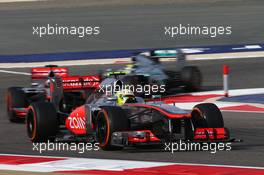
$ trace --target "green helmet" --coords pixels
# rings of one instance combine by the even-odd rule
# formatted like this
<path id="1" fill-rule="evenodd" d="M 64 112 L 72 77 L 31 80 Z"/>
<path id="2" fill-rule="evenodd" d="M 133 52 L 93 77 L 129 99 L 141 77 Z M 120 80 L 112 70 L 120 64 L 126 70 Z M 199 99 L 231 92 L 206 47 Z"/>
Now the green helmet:
<path id="1" fill-rule="evenodd" d="M 136 98 L 134 94 L 131 90 L 125 89 L 120 91 L 119 90 L 116 94 L 117 98 L 117 103 L 118 105 L 122 105 L 126 103 L 136 103 Z"/>

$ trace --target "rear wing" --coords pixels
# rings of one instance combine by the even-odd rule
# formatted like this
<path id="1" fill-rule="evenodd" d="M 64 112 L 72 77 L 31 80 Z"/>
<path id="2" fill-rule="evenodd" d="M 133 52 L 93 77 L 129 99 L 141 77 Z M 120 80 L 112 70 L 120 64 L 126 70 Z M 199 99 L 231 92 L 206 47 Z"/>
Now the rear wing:
<path id="1" fill-rule="evenodd" d="M 173 49 L 167 50 L 163 49 L 165 50 L 153 50 L 139 54 L 145 56 L 153 62 L 156 63 L 160 63 L 161 60 L 165 61 L 167 60 L 176 61 L 174 60 L 181 61 L 185 61 L 186 59 L 186 52 L 182 49 Z M 132 60 L 133 62 L 137 61 L 136 59 Z"/>
<path id="2" fill-rule="evenodd" d="M 31 79 L 36 80 L 38 80 L 47 78 L 50 72 L 53 71 L 54 74 L 58 77 L 67 77 L 68 75 L 68 68 L 64 67 L 38 67 L 36 68 L 32 68 L 31 71 Z"/>
<path id="3" fill-rule="evenodd" d="M 179 51 L 175 49 L 170 49 L 172 50 L 153 50 L 145 52 L 140 53 L 140 55 L 149 56 L 147 57 L 163 58 L 174 58 L 178 56 Z"/>
<path id="4" fill-rule="evenodd" d="M 79 89 L 77 90 L 84 89 L 94 89 L 99 88 L 99 86 L 101 81 L 101 77 L 96 75 L 91 75 L 93 76 L 76 76 L 62 77 L 63 87 L 64 90 L 70 90 Z"/>

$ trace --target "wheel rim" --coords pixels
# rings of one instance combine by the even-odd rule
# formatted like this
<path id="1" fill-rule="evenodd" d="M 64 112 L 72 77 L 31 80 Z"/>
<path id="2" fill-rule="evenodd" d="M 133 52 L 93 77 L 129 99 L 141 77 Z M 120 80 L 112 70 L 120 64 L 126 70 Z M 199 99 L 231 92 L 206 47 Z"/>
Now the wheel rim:
<path id="1" fill-rule="evenodd" d="M 105 117 L 103 112 L 102 112 L 98 115 L 97 132 L 97 137 L 100 144 L 101 145 L 105 145 L 106 143 L 106 142 L 108 135 L 108 128 L 107 121 Z"/>
<path id="2" fill-rule="evenodd" d="M 28 136 L 32 139 L 33 139 L 35 128 L 35 124 L 33 111 L 31 109 L 28 113 L 27 118 L 27 130 Z"/>

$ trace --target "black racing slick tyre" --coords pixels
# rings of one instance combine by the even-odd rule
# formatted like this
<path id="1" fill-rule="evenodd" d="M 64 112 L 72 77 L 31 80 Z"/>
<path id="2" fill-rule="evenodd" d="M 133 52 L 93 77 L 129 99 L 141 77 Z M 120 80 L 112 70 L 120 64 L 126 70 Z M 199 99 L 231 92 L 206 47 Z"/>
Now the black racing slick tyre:
<path id="1" fill-rule="evenodd" d="M 185 66 L 181 71 L 181 80 L 184 86 L 185 86 L 185 90 L 190 92 L 195 91 L 197 91 L 201 89 L 202 79 L 202 75 L 198 67 L 194 66 Z"/>
<path id="2" fill-rule="evenodd" d="M 52 103 L 44 102 L 37 102 L 30 105 L 28 113 L 26 117 L 26 122 L 27 132 L 28 136 L 32 142 L 47 142 L 48 140 L 53 141 L 58 131 L 59 125 L 56 109 Z"/>
<path id="3" fill-rule="evenodd" d="M 8 117 L 10 122 L 19 123 L 24 122 L 25 119 L 17 116 L 13 109 L 16 108 L 26 108 L 28 104 L 27 102 L 26 95 L 23 90 L 19 87 L 10 87 L 12 88 L 8 88 L 7 92 L 6 101 L 7 111 Z"/>
<path id="4" fill-rule="evenodd" d="M 192 122 L 195 128 L 222 128 L 224 127 L 224 123 L 222 114 L 218 107 L 215 104 L 211 103 L 201 103 L 203 104 L 199 104 L 194 107 L 191 113 L 192 117 Z"/>
<path id="5" fill-rule="evenodd" d="M 104 150 L 119 150 L 123 148 L 124 147 L 119 147 L 111 145 L 111 141 L 112 133 L 118 131 L 128 131 L 130 127 L 130 125 L 129 121 L 126 116 L 125 112 L 119 107 L 115 107 L 110 106 L 112 107 L 102 107 L 102 109 L 98 112 L 97 116 L 96 125 L 96 136 L 100 147 Z"/>

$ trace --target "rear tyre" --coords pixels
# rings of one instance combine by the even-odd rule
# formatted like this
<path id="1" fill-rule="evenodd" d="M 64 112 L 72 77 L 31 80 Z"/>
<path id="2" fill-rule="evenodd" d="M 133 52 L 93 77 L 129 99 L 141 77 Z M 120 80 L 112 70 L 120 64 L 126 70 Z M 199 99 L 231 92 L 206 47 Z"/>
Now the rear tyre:
<path id="1" fill-rule="evenodd" d="M 44 102 L 37 102 L 32 104 L 29 106 L 29 110 L 26 118 L 26 122 L 27 132 L 28 136 L 32 142 L 47 142 L 48 140 L 53 141 L 57 133 L 59 126 L 59 122 L 58 122 L 56 109 L 52 103 Z"/>
<path id="2" fill-rule="evenodd" d="M 203 104 L 199 104 L 194 107 L 192 113 L 191 112 L 192 118 L 193 123 L 195 127 L 196 128 L 222 128 L 224 127 L 224 123 L 222 114 L 218 107 L 215 104 L 211 103 L 201 103 Z"/>
<path id="3" fill-rule="evenodd" d="M 10 122 L 19 123 L 25 122 L 23 121 L 26 119 L 17 116 L 13 109 L 14 108 L 26 108 L 28 104 L 26 97 L 26 95 L 23 90 L 19 87 L 10 87 L 12 88 L 8 88 L 7 93 L 6 101 L 7 107 L 7 111 L 8 117 Z"/>
<path id="4" fill-rule="evenodd" d="M 130 127 L 129 121 L 126 116 L 125 112 L 119 107 L 102 107 L 102 109 L 98 112 L 97 116 L 96 125 L 96 132 L 97 140 L 99 143 L 100 148 L 104 150 L 119 150 L 123 148 L 124 147 L 119 147 L 111 145 L 111 141 L 112 133 L 118 131 L 128 131 Z"/>
<path id="5" fill-rule="evenodd" d="M 190 92 L 193 91 L 197 91 L 201 89 L 202 80 L 202 76 L 200 70 L 199 71 L 198 67 L 192 66 L 185 66 L 181 71 L 181 80 L 184 86 L 185 86 L 185 90 Z"/>

